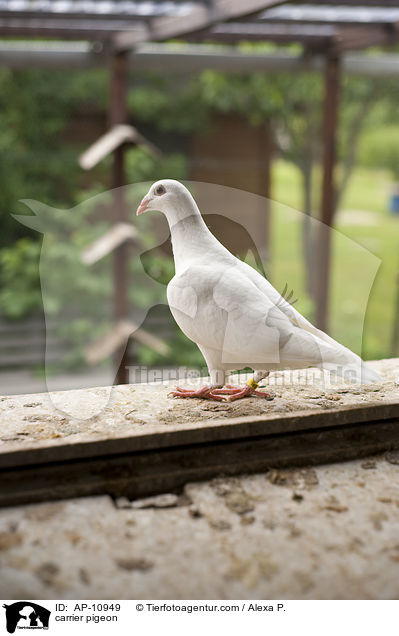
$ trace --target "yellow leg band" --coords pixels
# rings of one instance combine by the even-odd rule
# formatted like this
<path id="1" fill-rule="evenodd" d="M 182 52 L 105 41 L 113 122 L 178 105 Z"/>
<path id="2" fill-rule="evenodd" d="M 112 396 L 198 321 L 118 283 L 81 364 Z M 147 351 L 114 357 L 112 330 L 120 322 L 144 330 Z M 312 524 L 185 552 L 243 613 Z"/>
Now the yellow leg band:
<path id="1" fill-rule="evenodd" d="M 247 385 L 254 389 L 255 389 L 259 386 L 257 382 L 255 382 L 252 378 L 247 381 Z"/>

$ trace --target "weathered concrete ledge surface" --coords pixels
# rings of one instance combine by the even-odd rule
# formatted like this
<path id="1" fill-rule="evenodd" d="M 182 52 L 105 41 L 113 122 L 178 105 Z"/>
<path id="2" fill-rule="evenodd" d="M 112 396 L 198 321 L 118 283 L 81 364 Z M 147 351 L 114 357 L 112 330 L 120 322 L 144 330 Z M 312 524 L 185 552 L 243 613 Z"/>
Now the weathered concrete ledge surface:
<path id="1" fill-rule="evenodd" d="M 373 458 L 309 468 L 270 471 L 260 474 L 216 478 L 203 483 L 187 483 L 182 494 L 171 494 L 134 502 L 102 496 L 0 509 L 0 596 L 11 599 L 34 598 L 181 598 L 270 598 L 399 598 L 399 452 L 391 451 Z M 69 440 L 92 439 L 132 434 L 136 431 L 192 426 L 202 418 L 207 422 L 253 413 L 288 414 L 296 409 L 331 410 L 343 405 L 391 402 L 397 399 L 398 359 L 373 363 L 383 376 L 383 384 L 367 387 L 271 386 L 277 397 L 271 402 L 250 399 L 227 406 L 205 402 L 188 403 L 166 399 L 167 387 L 118 387 L 103 414 L 90 419 L 90 402 L 102 388 L 81 393 L 70 392 L 62 398 L 78 403 L 80 417 L 67 417 L 55 409 L 47 395 L 18 396 L 1 400 L 1 451 Z"/>
<path id="2" fill-rule="evenodd" d="M 399 400 L 399 358 L 370 362 L 370 365 L 382 375 L 382 383 L 363 386 L 352 384 L 331 384 L 327 375 L 305 382 L 309 370 L 294 373 L 280 372 L 271 374 L 269 383 L 265 385 L 275 397 L 270 402 L 259 398 L 249 398 L 228 404 L 201 400 L 168 399 L 167 394 L 176 385 L 163 383 L 127 385 L 38 394 L 0 397 L 0 455 L 12 450 L 34 448 L 50 445 L 69 444 L 121 437 L 131 437 L 201 428 L 220 421 L 249 416 L 272 418 L 298 412 L 305 413 L 327 412 L 345 407 L 367 406 L 373 404 L 388 404 Z M 199 386 L 204 380 L 191 380 L 190 386 Z"/>

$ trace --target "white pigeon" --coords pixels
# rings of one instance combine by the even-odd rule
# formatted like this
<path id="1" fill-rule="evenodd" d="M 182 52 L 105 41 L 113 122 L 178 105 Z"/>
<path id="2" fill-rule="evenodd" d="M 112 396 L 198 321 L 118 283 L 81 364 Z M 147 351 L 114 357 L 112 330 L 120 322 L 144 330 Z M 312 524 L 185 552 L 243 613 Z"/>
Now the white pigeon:
<path id="1" fill-rule="evenodd" d="M 317 367 L 333 371 L 351 381 L 368 382 L 380 380 L 379 376 L 364 364 L 361 358 L 315 327 L 288 303 L 274 287 L 257 271 L 231 254 L 213 235 L 205 224 L 195 200 L 185 186 L 176 180 L 164 179 L 153 184 L 137 210 L 137 216 L 150 209 L 164 212 L 170 227 L 175 267 L 175 275 L 168 285 L 167 296 L 171 311 L 178 325 L 188 338 L 197 344 L 206 361 L 211 383 L 197 390 L 178 388 L 170 395 L 186 398 L 191 397 L 231 401 L 250 395 L 269 398 L 266 392 L 256 390 L 259 382 L 267 376 L 271 370 Z M 249 367 L 256 372 L 244 387 L 225 385 L 225 373 Z"/>

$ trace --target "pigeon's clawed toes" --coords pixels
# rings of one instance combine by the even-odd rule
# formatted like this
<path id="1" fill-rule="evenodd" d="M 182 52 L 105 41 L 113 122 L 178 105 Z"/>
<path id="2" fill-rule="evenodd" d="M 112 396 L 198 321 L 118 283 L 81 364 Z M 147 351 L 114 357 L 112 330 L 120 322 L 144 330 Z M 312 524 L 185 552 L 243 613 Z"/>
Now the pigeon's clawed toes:
<path id="1" fill-rule="evenodd" d="M 273 396 L 265 391 L 260 391 L 256 390 L 251 387 L 246 385 L 245 387 L 237 390 L 232 393 L 226 397 L 226 401 L 230 402 L 246 397 L 259 397 L 268 400 L 273 400 Z"/>
<path id="2" fill-rule="evenodd" d="M 224 398 L 218 395 L 214 394 L 215 389 L 209 386 L 204 386 L 197 390 L 193 390 L 187 389 L 181 387 L 177 387 L 176 390 L 169 392 L 168 396 L 174 397 L 187 398 L 197 398 L 208 399 L 218 401 L 222 401 Z"/>
<path id="3" fill-rule="evenodd" d="M 241 387 L 230 385 L 226 385 L 222 388 L 217 388 L 212 390 L 213 395 L 231 395 L 242 391 Z"/>
<path id="4" fill-rule="evenodd" d="M 243 387 L 228 385 L 223 386 L 225 387 L 220 388 L 205 386 L 197 390 L 186 389 L 181 387 L 177 387 L 176 390 L 169 392 L 168 396 L 184 398 L 197 398 L 229 402 L 246 397 L 259 397 L 268 400 L 272 400 L 273 396 L 265 391 L 259 391 L 247 385 Z"/>
<path id="5" fill-rule="evenodd" d="M 274 399 L 274 395 L 265 391 L 263 391 L 255 390 L 253 394 L 257 396 L 265 399 L 269 401 L 273 400 Z"/>

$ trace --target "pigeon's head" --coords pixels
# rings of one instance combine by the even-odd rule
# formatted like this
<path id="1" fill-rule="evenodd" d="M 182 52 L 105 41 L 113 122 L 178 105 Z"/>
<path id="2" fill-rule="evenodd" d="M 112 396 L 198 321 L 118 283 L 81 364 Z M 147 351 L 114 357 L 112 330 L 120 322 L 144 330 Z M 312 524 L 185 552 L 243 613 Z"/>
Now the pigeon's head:
<path id="1" fill-rule="evenodd" d="M 164 179 L 156 182 L 151 186 L 148 192 L 142 200 L 137 210 L 137 216 L 149 210 L 153 210 L 160 211 L 165 213 L 171 209 L 180 207 L 182 200 L 191 199 L 191 195 L 185 186 L 178 181 L 170 179 Z"/>

